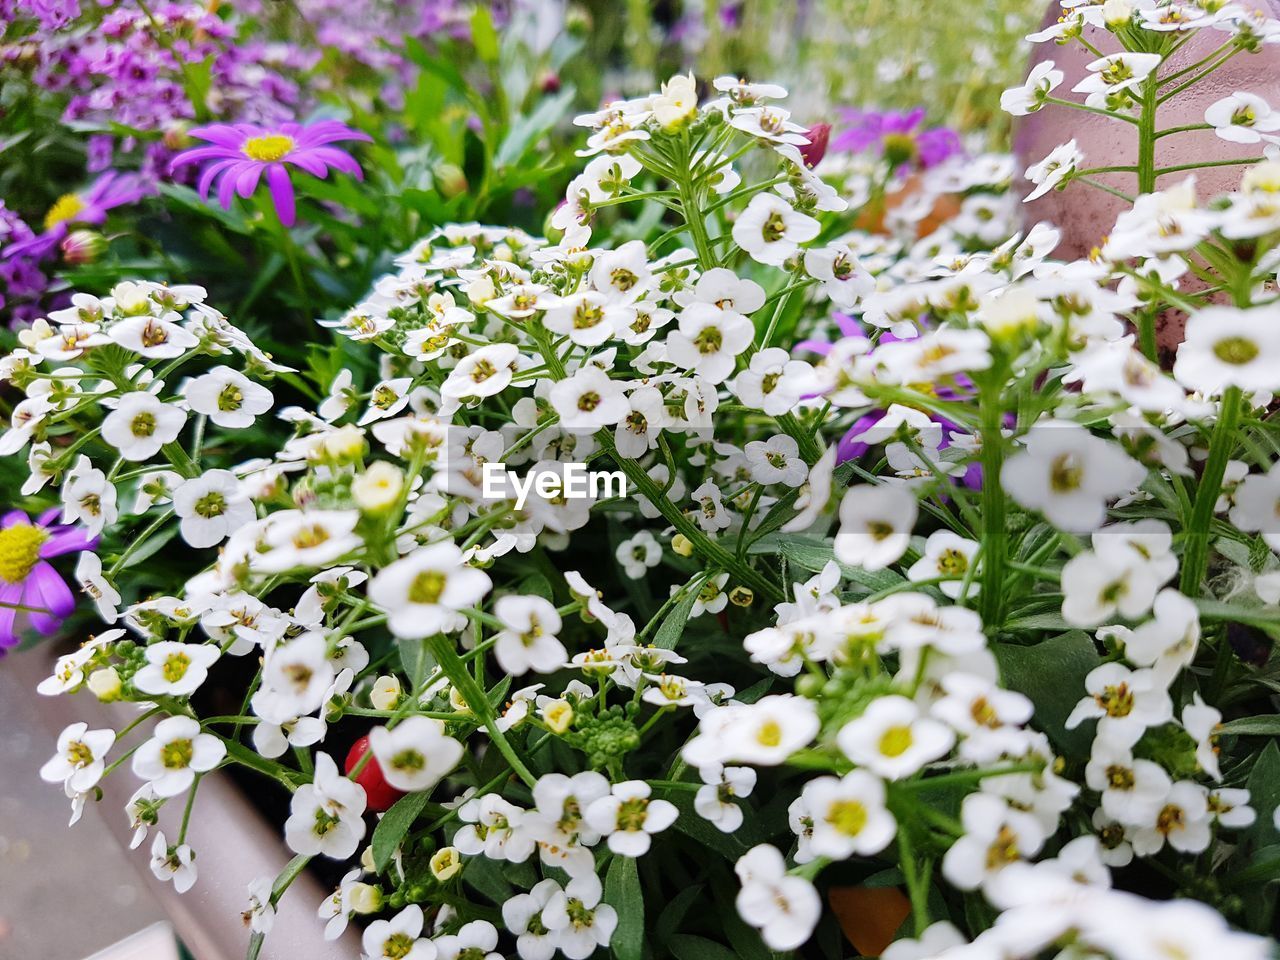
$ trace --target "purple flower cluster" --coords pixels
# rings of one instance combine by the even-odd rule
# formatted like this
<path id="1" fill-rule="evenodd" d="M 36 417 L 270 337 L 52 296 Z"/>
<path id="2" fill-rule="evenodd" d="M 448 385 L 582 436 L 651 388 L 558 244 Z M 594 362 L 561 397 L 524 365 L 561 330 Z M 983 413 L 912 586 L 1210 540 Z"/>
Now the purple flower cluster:
<path id="1" fill-rule="evenodd" d="M 946 127 L 924 128 L 925 107 L 918 107 L 908 112 L 844 109 L 841 114 L 848 125 L 833 136 L 830 146 L 833 151 L 857 153 L 873 152 L 885 158 L 893 170 L 929 169 L 962 152 L 963 148 L 958 133 Z"/>
<path id="2" fill-rule="evenodd" d="M 34 525 L 27 514 L 19 510 L 8 511 L 0 520 L 0 655 L 19 643 L 23 631 L 28 627 L 45 636 L 52 635 L 75 608 L 75 596 L 63 578 L 48 561 L 54 558 L 96 549 L 99 541 L 81 527 L 58 523 L 59 510 L 55 508 L 40 515 Z"/>
<path id="3" fill-rule="evenodd" d="M 44 89 L 66 95 L 65 121 L 115 123 L 141 130 L 175 134 L 196 115 L 184 85 L 184 69 L 201 71 L 208 62 L 209 84 L 204 106 L 215 116 L 258 122 L 278 122 L 292 118 L 300 107 L 301 93 L 291 74 L 310 68 L 319 57 L 319 52 L 305 52 L 290 44 L 236 39 L 237 26 L 198 3 L 159 3 L 148 6 L 149 13 L 126 2 L 107 12 L 97 24 L 77 20 L 78 4 L 49 0 L 20 0 L 19 6 L 40 19 L 34 43 L 23 46 L 21 55 L 36 57 L 32 80 Z M 134 145 L 129 138 L 118 144 L 101 135 L 90 144 L 90 170 L 103 170 L 112 163 L 112 146 L 131 149 Z M 147 144 L 144 169 L 159 174 L 170 153 L 161 142 Z"/>
<path id="4" fill-rule="evenodd" d="M 0 257 L 0 315 L 6 316 L 11 323 L 31 323 L 41 314 L 39 302 L 50 282 L 40 268 L 38 257 L 27 254 Z M 0 250 L 31 242 L 36 235 L 30 226 L 0 200 Z"/>

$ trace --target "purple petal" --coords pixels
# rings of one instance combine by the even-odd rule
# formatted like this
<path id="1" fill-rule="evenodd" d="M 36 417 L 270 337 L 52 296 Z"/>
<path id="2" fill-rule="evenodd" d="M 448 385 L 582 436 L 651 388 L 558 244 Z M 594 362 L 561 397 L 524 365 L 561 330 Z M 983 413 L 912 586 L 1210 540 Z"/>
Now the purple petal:
<path id="1" fill-rule="evenodd" d="M 203 199 L 207 200 L 210 188 L 217 176 L 237 164 L 237 160 L 223 160 L 210 165 L 202 172 L 197 185 L 198 191 Z"/>
<path id="2" fill-rule="evenodd" d="M 42 561 L 36 564 L 27 580 L 28 589 L 25 594 L 34 601 L 28 605 L 41 607 L 46 612 L 29 614 L 31 626 L 44 636 L 55 632 L 63 620 L 75 610 L 75 597 L 66 583 L 51 565 Z"/>
<path id="3" fill-rule="evenodd" d="M 188 133 L 194 138 L 204 140 L 220 146 L 238 149 L 245 139 L 252 134 L 252 128 L 247 132 L 242 125 L 215 124 L 193 128 Z"/>
<path id="4" fill-rule="evenodd" d="M 78 552 L 95 550 L 99 543 L 99 537 L 91 536 L 86 530 L 77 527 L 65 528 L 55 532 L 41 546 L 39 550 L 39 556 L 46 559 Z"/>
<path id="5" fill-rule="evenodd" d="M 247 163 L 241 167 L 236 178 L 235 187 L 238 194 L 243 198 L 247 199 L 251 197 L 258 184 L 263 169 L 260 165 L 253 163 Z"/>
<path id="6" fill-rule="evenodd" d="M 296 213 L 294 191 L 286 169 L 282 164 L 272 164 L 267 169 L 267 176 L 271 195 L 281 222 L 284 226 L 289 227 L 294 224 Z"/>
<path id="7" fill-rule="evenodd" d="M 57 518 L 61 515 L 61 508 L 55 507 L 41 513 L 37 519 L 37 524 L 44 527 L 49 527 L 58 524 Z"/>
<path id="8" fill-rule="evenodd" d="M 0 528 L 7 528 L 19 524 L 29 524 L 30 520 L 27 514 L 20 510 L 13 510 L 4 514 L 2 519 L 0 519 Z"/>
<path id="9" fill-rule="evenodd" d="M 17 645 L 19 641 L 14 628 L 16 618 L 19 611 L 12 605 L 20 604 L 23 590 L 23 584 L 4 584 L 0 589 L 0 651 Z"/>

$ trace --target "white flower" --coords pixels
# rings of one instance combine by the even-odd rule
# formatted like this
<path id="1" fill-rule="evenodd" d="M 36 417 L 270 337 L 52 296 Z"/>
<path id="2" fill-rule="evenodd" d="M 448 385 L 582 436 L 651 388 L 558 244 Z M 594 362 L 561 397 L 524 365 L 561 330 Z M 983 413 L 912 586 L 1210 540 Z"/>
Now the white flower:
<path id="1" fill-rule="evenodd" d="M 215 546 L 256 519 L 254 506 L 245 494 L 240 480 L 230 471 L 213 468 L 192 479 L 183 481 L 173 492 L 174 513 L 180 518 L 179 530 L 184 540 L 192 547 L 205 548 Z"/>
<path id="2" fill-rule="evenodd" d="M 382 380 L 375 384 L 369 393 L 369 407 L 356 423 L 362 426 L 378 420 L 390 418 L 399 413 L 408 405 L 410 398 L 409 390 L 413 382 L 411 376 Z"/>
<path id="3" fill-rule="evenodd" d="M 101 426 L 101 438 L 116 448 L 124 459 L 132 461 L 147 460 L 159 452 L 162 446 L 175 440 L 186 422 L 187 415 L 176 406 L 165 404 L 149 393 L 141 392 L 130 392 L 121 397 L 116 406 L 104 419 Z"/>
<path id="4" fill-rule="evenodd" d="M 541 924 L 554 935 L 556 948 L 570 960 L 586 960 L 600 947 L 607 946 L 618 923 L 617 913 L 611 905 L 600 902 L 601 893 L 598 882 L 593 886 L 572 883 L 564 890 L 552 891 L 541 915 Z"/>
<path id="5" fill-rule="evenodd" d="M 1233 829 L 1246 829 L 1257 820 L 1257 812 L 1249 804 L 1251 795 L 1248 789 L 1219 788 L 1208 792 L 1208 811 L 1215 822 L 1222 827 Z"/>
<path id="6" fill-rule="evenodd" d="M 664 131 L 671 132 L 683 126 L 696 116 L 698 104 L 695 79 L 692 73 L 686 75 L 678 74 L 661 85 L 661 92 L 651 99 L 650 104 L 654 119 Z"/>
<path id="7" fill-rule="evenodd" d="M 964 579 L 969 576 L 968 596 L 975 596 L 979 590 L 975 579 L 976 571 L 969 573 L 979 546 L 977 542 L 960 536 L 948 530 L 939 530 L 931 534 L 926 541 L 923 556 L 907 570 L 908 579 L 914 582 L 920 582 L 942 578 L 939 588 L 947 597 L 958 598 L 964 588 Z"/>
<path id="8" fill-rule="evenodd" d="M 963 946 L 967 941 L 957 928 L 948 921 L 938 921 L 926 928 L 919 939 L 901 938 L 888 945 L 881 954 L 881 960 L 924 960 L 928 958 L 943 957 L 950 948 Z"/>
<path id="9" fill-rule="evenodd" d="M 1079 533 L 1097 530 L 1106 518 L 1106 500 L 1135 492 L 1145 477 L 1145 470 L 1118 447 L 1093 435 L 1076 424 L 1058 421 L 1045 421 L 1036 425 L 1028 437 L 1024 450 L 1006 461 L 1000 476 L 1001 485 L 1013 500 L 1028 510 L 1040 510 L 1052 524 L 1065 531 Z"/>
<path id="10" fill-rule="evenodd" d="M 1147 728 L 1161 725 L 1172 719 L 1172 705 L 1167 688 L 1167 681 L 1149 669 L 1130 670 L 1120 663 L 1107 663 L 1093 669 L 1084 679 L 1088 695 L 1079 701 L 1066 722 L 1067 729 L 1073 729 L 1087 719 L 1098 719 L 1098 734 L 1109 736 L 1113 733 L 1131 742 Z"/>
<path id="11" fill-rule="evenodd" d="M 1203 786 L 1190 781 L 1179 781 L 1172 784 L 1160 808 L 1150 820 L 1133 831 L 1131 841 L 1135 854 L 1145 857 L 1156 855 L 1166 844 L 1182 853 L 1200 853 L 1207 848 L 1212 838 L 1207 789 Z"/>
<path id="12" fill-rule="evenodd" d="M 1137 562 L 1114 551 L 1085 551 L 1070 559 L 1063 568 L 1061 581 L 1064 597 L 1062 605 L 1063 618 L 1073 626 L 1090 627 L 1100 625 L 1118 612 L 1127 619 L 1136 619 L 1149 610 L 1159 587 L 1159 580 L 1150 565 Z"/>
<path id="13" fill-rule="evenodd" d="M 374 920 L 365 930 L 362 937 L 363 954 L 370 960 L 436 960 L 438 954 L 436 945 L 432 941 L 422 938 L 424 919 L 422 908 L 416 904 L 410 904 L 389 920 Z"/>
<path id="14" fill-rule="evenodd" d="M 1003 798 L 986 793 L 974 793 L 965 797 L 961 807 L 961 820 L 966 833 L 954 843 L 944 856 L 942 864 L 942 875 L 954 886 L 962 890 L 973 890 L 988 883 L 1002 868 L 1038 853 L 1045 840 L 1043 829 L 1034 815 L 1010 807 Z"/>
<path id="15" fill-rule="evenodd" d="M 749 796 L 757 783 L 757 773 L 752 767 L 729 767 L 721 768 L 718 776 L 711 776 L 712 768 L 704 768 L 701 773 L 706 783 L 697 790 L 694 799 L 694 808 L 696 813 L 716 826 L 722 833 L 733 833 L 742 825 L 744 818 L 742 807 L 732 801 L 736 798 Z"/>
<path id="16" fill-rule="evenodd" d="M 758 262 L 769 265 L 779 266 L 797 253 L 799 246 L 817 236 L 820 226 L 817 220 L 799 212 L 779 196 L 768 193 L 758 193 L 752 198 L 747 207 L 739 216 L 732 230 L 732 237 L 737 246 Z"/>
<path id="17" fill-rule="evenodd" d="M 1076 141 L 1073 139 L 1056 147 L 1043 159 L 1027 168 L 1025 178 L 1035 184 L 1035 188 L 1024 198 L 1024 202 L 1029 202 L 1038 198 L 1048 192 L 1074 173 L 1084 159 L 1083 153 L 1078 149 Z"/>
<path id="18" fill-rule="evenodd" d="M 535 884 L 529 892 L 518 894 L 505 900 L 501 907 L 504 926 L 516 939 L 516 951 L 521 960 L 551 960 L 555 953 L 558 939 L 555 932 L 548 928 L 543 917 L 544 910 L 554 895 L 564 892 L 554 879 L 546 879 Z"/>
<path id="19" fill-rule="evenodd" d="M 1085 781 L 1089 788 L 1100 792 L 1103 812 L 1108 817 L 1127 827 L 1139 826 L 1153 821 L 1171 787 L 1171 780 L 1163 768 L 1152 761 L 1134 758 L 1131 751 L 1132 739 L 1098 736 L 1094 741 L 1090 759 L 1085 769 Z"/>
<path id="20" fill-rule="evenodd" d="M 369 583 L 368 598 L 388 613 L 388 628 L 395 636 L 410 639 L 424 638 L 440 632 L 454 621 L 455 611 L 475 604 L 490 590 L 491 582 L 487 574 L 464 564 L 461 551 L 452 541 L 442 541 L 419 549 L 379 571 Z"/>
<path id="21" fill-rule="evenodd" d="M 1007 89 L 1002 94 L 1000 100 L 1001 109 L 1014 116 L 1023 116 L 1039 110 L 1045 105 L 1046 99 L 1064 80 L 1064 72 L 1056 69 L 1054 61 L 1048 60 L 1036 64 L 1022 86 Z"/>
<path id="22" fill-rule="evenodd" d="M 666 829 L 677 820 L 678 810 L 672 803 L 659 799 L 650 799 L 651 788 L 645 781 L 634 780 L 613 784 L 610 794 L 594 800 L 584 813 L 584 821 L 600 835 L 607 837 L 608 846 L 615 854 L 631 857 L 642 857 L 650 849 L 651 835 Z"/>
<path id="23" fill-rule="evenodd" d="M 86 551 L 80 555 L 75 571 L 75 577 L 81 589 L 94 603 L 99 617 L 106 623 L 110 624 L 116 622 L 118 615 L 117 608 L 121 600 L 120 594 L 102 573 L 102 565 L 100 557 L 92 551 Z"/>
<path id="24" fill-rule="evenodd" d="M 149 359 L 171 359 L 179 357 L 188 350 L 198 346 L 199 341 L 196 336 L 173 321 L 180 318 L 177 314 L 170 313 L 162 317 L 148 316 L 132 316 L 112 325 L 106 333 L 110 340 Z"/>
<path id="25" fill-rule="evenodd" d="M 217 645 L 164 641 L 145 647 L 144 652 L 146 663 L 133 677 L 133 685 L 144 693 L 169 696 L 189 696 L 202 684 L 207 677 L 209 667 L 218 659 L 220 652 Z"/>
<path id="26" fill-rule="evenodd" d="M 112 729 L 89 730 L 87 723 L 79 722 L 67 726 L 58 737 L 56 754 L 40 768 L 40 778 L 46 782 L 65 784 L 68 790 L 78 793 L 87 792 L 95 786 L 103 775 L 105 768 L 105 756 L 115 742 L 116 734 Z"/>
<path id="27" fill-rule="evenodd" d="M 839 507 L 840 525 L 834 541 L 835 557 L 842 562 L 869 570 L 880 570 L 899 559 L 907 549 L 918 512 L 916 497 L 908 490 L 898 487 L 864 485 L 850 488 L 845 494 Z"/>
<path id="28" fill-rule="evenodd" d="M 364 811 L 368 802 L 363 788 L 340 773 L 329 754 L 317 753 L 315 759 L 313 782 L 298 787 L 291 800 L 290 815 L 284 824 L 285 840 L 291 850 L 303 856 L 325 855 L 338 860 L 345 860 L 353 855 L 365 833 Z"/>
<path id="29" fill-rule="evenodd" d="M 696 504 L 695 518 L 702 529 L 710 534 L 731 526 L 732 519 L 722 499 L 722 492 L 713 480 L 707 480 L 690 495 Z"/>
<path id="30" fill-rule="evenodd" d="M 735 310 L 699 301 L 687 305 L 680 315 L 677 329 L 670 332 L 666 338 L 667 358 L 681 368 L 693 371 L 714 384 L 723 383 L 733 371 L 736 357 L 749 347 L 754 336 L 754 327 L 746 317 Z"/>
<path id="31" fill-rule="evenodd" d="M 468 800 L 459 807 L 459 818 L 464 824 L 454 836 L 454 845 L 464 855 L 483 854 L 490 859 L 524 863 L 535 849 L 535 833 L 524 824 L 525 811 L 493 792 Z"/>
<path id="32" fill-rule="evenodd" d="M 638 458 L 657 446 L 662 429 L 670 425 L 671 418 L 666 408 L 665 398 L 657 388 L 650 386 L 641 386 L 631 391 L 627 398 L 631 410 L 618 421 L 615 431 L 615 444 L 623 457 Z"/>
<path id="33" fill-rule="evenodd" d="M 808 466 L 799 455 L 798 444 L 794 438 L 786 434 L 776 434 L 766 441 L 754 440 L 747 443 L 744 451 L 753 480 L 764 485 L 779 483 L 789 487 L 800 487 L 808 477 Z"/>
<path id="34" fill-rule="evenodd" d="M 328 645 L 323 632 L 308 632 L 273 647 L 265 660 L 260 696 L 267 693 L 273 709 L 266 715 L 254 708 L 265 719 L 272 722 L 280 722 L 314 712 L 320 708 L 335 678 L 335 670 L 327 658 Z"/>
<path id="35" fill-rule="evenodd" d="M 626 318 L 623 314 L 604 293 L 593 291 L 583 291 L 562 299 L 548 307 L 543 319 L 544 325 L 553 332 L 568 337 L 570 341 L 581 346 L 598 346 L 616 335 Z"/>
<path id="36" fill-rule="evenodd" d="M 157 832 L 151 848 L 150 867 L 153 874 L 159 881 L 173 881 L 176 893 L 183 894 L 196 883 L 197 875 L 193 851 L 189 845 L 169 845 L 163 832 Z"/>
<path id="37" fill-rule="evenodd" d="M 542 597 L 506 595 L 498 599 L 494 606 L 494 615 L 502 622 L 504 629 L 496 634 L 493 652 L 503 670 L 518 677 L 532 670 L 541 673 L 550 673 L 564 666 L 568 659 L 565 648 L 557 637 L 562 621 L 554 605 Z"/>
<path id="38" fill-rule="evenodd" d="M 560 417 L 560 424 L 565 428 L 592 430 L 618 423 L 628 414 L 630 407 L 621 384 L 612 380 L 605 371 L 594 365 L 588 365 L 579 369 L 572 377 L 556 382 L 550 389 L 549 400 Z"/>
<path id="39" fill-rule="evenodd" d="M 615 557 L 628 577 L 634 580 L 644 579 L 648 571 L 661 563 L 663 551 L 661 546 L 650 531 L 642 529 L 633 536 L 620 542 L 615 551 Z"/>
<path id="40" fill-rule="evenodd" d="M 822 282 L 824 291 L 835 306 L 844 310 L 852 309 L 861 298 L 875 289 L 875 280 L 861 264 L 846 243 L 836 243 L 825 247 L 806 250 L 804 256 L 805 271 L 812 277 Z"/>
<path id="41" fill-rule="evenodd" d="M 1174 377 L 1187 389 L 1207 394 L 1217 394 L 1232 386 L 1251 391 L 1280 389 L 1280 326 L 1275 308 L 1269 306 L 1244 309 L 1227 306 L 1210 306 L 1193 313 L 1187 321 L 1184 340 L 1179 347 L 1173 369 Z"/>
<path id="42" fill-rule="evenodd" d="M 257 417 L 271 408 L 274 399 L 271 391 L 228 366 L 217 366 L 207 373 L 189 381 L 184 386 L 182 392 L 190 408 L 197 413 L 207 415 L 214 424 L 232 429 L 237 429 L 251 426 Z"/>
<path id="43" fill-rule="evenodd" d="M 1211 104 L 1205 111 L 1204 121 L 1213 127 L 1216 135 L 1229 142 L 1244 144 L 1259 143 L 1263 138 L 1263 134 L 1280 130 L 1280 114 L 1276 114 L 1264 98 L 1245 91 L 1238 91 Z"/>
<path id="44" fill-rule="evenodd" d="M 861 770 L 855 770 L 838 779 L 830 776 L 816 778 L 805 784 L 801 796 L 812 822 L 809 850 L 815 855 L 844 861 L 853 855 L 868 856 L 880 852 L 894 839 L 897 827 L 896 821 L 885 805 L 885 786 L 879 778 Z"/>
<path id="45" fill-rule="evenodd" d="M 685 745 L 682 754 L 686 762 L 699 768 L 733 761 L 761 766 L 773 766 L 783 763 L 795 752 L 811 742 L 820 726 L 815 705 L 811 700 L 789 694 L 768 695 L 753 704 L 732 704 L 710 710 L 702 716 L 697 736 Z"/>
<path id="46" fill-rule="evenodd" d="M 139 778 L 150 782 L 156 795 L 163 798 L 174 797 L 186 791 L 194 781 L 197 773 L 205 773 L 217 767 L 226 754 L 226 747 L 216 736 L 202 733 L 199 722 L 187 716 L 172 716 L 157 724 L 150 739 L 134 753 L 131 762 L 132 771 Z"/>
<path id="47" fill-rule="evenodd" d="M 846 723 L 837 734 L 837 742 L 841 750 L 854 763 L 890 780 L 898 780 L 916 773 L 927 763 L 945 755 L 954 743 L 955 734 L 942 723 L 921 715 L 919 707 L 906 697 L 891 695 L 874 699 L 862 715 Z"/>
<path id="48" fill-rule="evenodd" d="M 503 960 L 502 956 L 495 951 L 498 944 L 498 932 L 494 925 L 485 920 L 476 920 L 465 924 L 454 934 L 437 937 L 434 941 L 437 951 L 437 960 Z"/>
<path id="49" fill-rule="evenodd" d="M 381 768 L 386 781 L 394 788 L 407 792 L 428 791 L 442 778 L 456 767 L 463 754 L 462 744 L 447 735 L 444 723 L 437 719 L 419 716 L 410 716 L 393 728 L 375 727 L 369 733 L 370 747 Z"/>
<path id="50" fill-rule="evenodd" d="M 1198 610 L 1193 601 L 1174 589 L 1163 589 L 1156 597 L 1152 606 L 1153 618 L 1133 629 L 1124 639 L 1124 656 L 1137 666 L 1155 667 L 1160 674 L 1171 675 L 1190 664 L 1198 647 L 1201 631 Z"/>
<path id="51" fill-rule="evenodd" d="M 326 567 L 361 546 L 362 538 L 354 532 L 361 515 L 355 510 L 319 510 L 281 511 L 271 515 L 263 537 L 265 549 L 249 558 L 253 570 L 269 573 L 280 573 L 297 567 L 320 568 Z"/>
<path id="52" fill-rule="evenodd" d="M 1221 776 L 1216 739 L 1222 722 L 1222 715 L 1220 711 L 1204 703 L 1197 691 L 1193 696 L 1193 701 L 1182 709 L 1181 722 L 1186 732 L 1196 743 L 1196 760 L 1202 770 L 1215 780 L 1220 780 Z"/>
<path id="53" fill-rule="evenodd" d="M 273 889 L 273 877 L 260 877 L 248 885 L 249 904 L 243 915 L 252 932 L 263 935 L 268 934 L 274 925 L 276 910 L 271 901 Z"/>
<path id="54" fill-rule="evenodd" d="M 1089 74 L 1072 88 L 1073 92 L 1087 93 L 1086 105 L 1104 109 L 1108 104 L 1108 98 L 1126 91 L 1135 90 L 1158 68 L 1162 60 L 1161 54 L 1122 52 L 1102 57 L 1087 64 L 1086 68 Z"/>
<path id="55" fill-rule="evenodd" d="M 1243 531 L 1259 532 L 1264 542 L 1274 550 L 1280 551 L 1280 524 L 1276 523 L 1280 515 L 1280 465 L 1274 464 L 1266 474 L 1249 474 L 1237 489 L 1235 495 L 1235 503 L 1230 512 L 1230 520 Z M 1260 577 L 1264 591 L 1267 582 Z"/>
<path id="56" fill-rule="evenodd" d="M 441 395 L 448 398 L 461 399 L 473 397 L 482 398 L 492 396 L 500 392 L 510 384 L 518 363 L 519 351 L 515 344 L 499 343 L 482 347 L 462 359 L 453 369 L 440 389 Z"/>
<path id="57" fill-rule="evenodd" d="M 811 365 L 803 361 L 791 359 L 787 351 L 774 346 L 753 354 L 748 367 L 735 377 L 732 389 L 744 405 L 758 409 L 772 416 L 787 412 L 794 408 L 805 391 L 805 386 L 812 373 Z"/>
<path id="58" fill-rule="evenodd" d="M 762 939 L 770 949 L 780 951 L 795 950 L 809 939 L 822 913 L 822 902 L 812 883 L 801 877 L 788 875 L 782 854 L 774 847 L 763 844 L 755 847 L 737 861 L 734 869 L 743 885 L 735 900 L 738 913 L 745 922 L 761 930 Z"/>

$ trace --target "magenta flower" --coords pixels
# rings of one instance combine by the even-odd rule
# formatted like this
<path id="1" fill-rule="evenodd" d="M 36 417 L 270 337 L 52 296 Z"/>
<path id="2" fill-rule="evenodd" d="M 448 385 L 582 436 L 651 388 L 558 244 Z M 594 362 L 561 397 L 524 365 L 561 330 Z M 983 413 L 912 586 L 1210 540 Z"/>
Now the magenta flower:
<path id="1" fill-rule="evenodd" d="M 75 224 L 100 225 L 105 222 L 108 212 L 113 208 L 137 202 L 150 192 L 146 182 L 140 175 L 109 172 L 99 177 L 87 190 L 67 194 L 59 198 L 46 213 L 43 232 L 5 247 L 0 255 L 7 259 L 24 256 L 41 259 L 54 249 Z"/>
<path id="2" fill-rule="evenodd" d="M 842 113 L 849 126 L 832 139 L 831 149 L 840 152 L 875 152 L 884 157 L 895 171 L 903 167 L 930 168 L 963 151 L 959 136 L 946 127 L 924 128 L 925 108 L 919 107 L 908 112 L 845 109 Z"/>
<path id="3" fill-rule="evenodd" d="M 234 193 L 246 199 L 254 193 L 264 172 L 273 203 L 281 222 L 287 226 L 293 226 L 296 212 L 295 195 L 286 164 L 292 164 L 310 175 L 324 179 L 330 167 L 362 179 L 361 167 L 351 155 L 329 144 L 349 140 L 372 141 L 369 135 L 331 119 L 306 126 L 291 122 L 269 127 L 249 123 L 217 124 L 191 129 L 190 135 L 211 144 L 184 151 L 173 160 L 172 167 L 193 163 L 207 163 L 197 183 L 200 194 L 207 198 L 214 181 L 218 180 L 218 201 L 229 210 Z"/>
<path id="4" fill-rule="evenodd" d="M 97 549 L 98 538 L 75 526 L 55 523 L 60 511 L 56 508 L 43 513 L 33 525 L 27 514 L 18 510 L 10 511 L 0 519 L 0 654 L 19 643 L 19 630 L 29 627 L 46 636 L 55 632 L 63 621 L 75 609 L 75 598 L 70 588 L 48 560 L 63 555 Z"/>

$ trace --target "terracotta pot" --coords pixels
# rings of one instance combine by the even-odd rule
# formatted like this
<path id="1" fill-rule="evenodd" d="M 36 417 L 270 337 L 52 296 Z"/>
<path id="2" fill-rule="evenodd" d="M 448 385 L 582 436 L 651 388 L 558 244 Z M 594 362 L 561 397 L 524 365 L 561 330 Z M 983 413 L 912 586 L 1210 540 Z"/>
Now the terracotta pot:
<path id="1" fill-rule="evenodd" d="M 188 893 L 178 896 L 171 884 L 159 881 L 149 872 L 149 840 L 139 850 L 127 851 L 132 832 L 122 811 L 139 783 L 123 769 L 101 783 L 103 820 L 134 866 L 147 891 L 163 909 L 181 940 L 198 960 L 243 960 L 250 933 L 240 919 L 247 902 L 247 884 L 262 876 L 276 876 L 292 858 L 277 829 L 266 822 L 231 780 L 220 774 L 208 775 L 200 785 L 188 839 L 197 855 L 198 881 Z M 29 692 L 29 711 L 37 720 L 29 734 L 42 755 L 53 755 L 58 734 L 69 722 L 84 721 L 93 727 L 121 728 L 137 714 L 129 705 L 102 705 L 86 693 L 68 697 L 43 697 L 35 694 L 35 685 L 52 671 L 52 650 L 48 644 L 31 651 L 6 657 L 0 665 Z M 316 909 L 328 892 L 306 872 L 296 880 L 281 903 L 275 924 L 259 957 L 265 960 L 347 960 L 360 954 L 360 941 L 353 926 L 337 941 L 326 943 Z M 181 800 L 168 803 L 161 812 L 160 827 L 170 839 L 177 835 L 183 804 Z M 138 729 L 113 748 L 112 757 L 149 734 Z M 48 785 L 50 804 L 66 803 L 57 785 Z M 46 877 L 51 893 L 57 889 L 57 877 Z"/>
<path id="2" fill-rule="evenodd" d="M 1136 164 L 1138 135 L 1133 125 L 1060 106 L 1050 105 L 1015 122 L 1014 143 L 1019 173 L 1045 157 L 1055 147 L 1074 137 L 1088 167 Z M 1174 97 L 1157 111 L 1157 130 L 1203 122 L 1206 107 L 1237 90 L 1256 93 L 1271 103 L 1280 103 L 1280 47 L 1265 45 L 1258 54 L 1239 53 L 1202 81 Z M 1085 184 L 1073 183 L 1064 190 L 1052 191 L 1024 207 L 1027 225 L 1046 219 L 1061 228 L 1064 237 L 1054 256 L 1072 260 L 1086 256 L 1111 229 L 1117 216 L 1128 206 L 1123 200 Z M 1243 145 L 1228 143 L 1207 130 L 1170 135 L 1157 141 L 1155 159 L 1157 167 L 1207 161 L 1261 156 L 1261 144 Z M 1066 78 L 1054 94 L 1064 99 L 1083 99 L 1082 95 L 1067 92 L 1087 73 L 1085 65 L 1096 58 L 1077 42 L 1065 47 L 1048 42 L 1035 46 L 1027 71 L 1041 61 L 1052 60 Z M 1196 63 L 1222 44 L 1225 34 L 1205 28 L 1160 67 L 1164 75 Z M 1244 166 L 1206 168 L 1196 173 L 1197 192 L 1202 200 L 1238 188 Z M 1164 317 L 1159 334 L 1162 349 L 1171 350 L 1182 340 L 1181 316 Z M 1103 29 L 1085 26 L 1084 37 L 1105 55 L 1122 49 L 1113 36 Z M 1132 196 L 1137 192 L 1136 173 L 1098 174 L 1096 179 Z M 1280 16 L 1280 0 L 1253 0 L 1251 5 L 1272 16 Z M 1062 12 L 1058 0 L 1051 0 L 1041 28 L 1055 23 Z M 1158 177 L 1156 188 L 1166 188 L 1186 178 L 1187 171 Z"/>
<path id="3" fill-rule="evenodd" d="M 900 189 L 871 204 L 860 212 L 854 225 L 858 229 L 882 235 L 888 234 L 885 224 L 887 214 L 910 201 L 914 201 L 924 191 L 924 176 L 917 172 L 906 178 Z M 960 212 L 960 201 L 955 195 L 944 194 L 937 197 L 929 213 L 918 222 L 915 233 L 917 239 L 927 236 Z"/>

